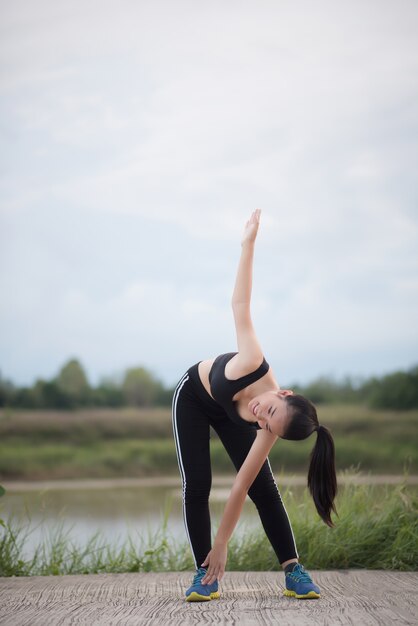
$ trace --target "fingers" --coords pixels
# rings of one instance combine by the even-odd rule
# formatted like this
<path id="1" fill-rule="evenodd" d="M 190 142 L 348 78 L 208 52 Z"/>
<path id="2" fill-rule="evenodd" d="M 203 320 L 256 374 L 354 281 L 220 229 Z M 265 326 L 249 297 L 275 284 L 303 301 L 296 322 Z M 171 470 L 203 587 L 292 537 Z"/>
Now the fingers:
<path id="1" fill-rule="evenodd" d="M 204 577 L 203 578 L 201 582 L 203 583 L 201 584 L 211 584 L 211 582 L 209 582 L 212 576 L 212 573 L 209 569 L 208 571 Z"/>
<path id="2" fill-rule="evenodd" d="M 202 580 L 202 584 L 210 584 L 214 581 L 212 581 L 214 569 L 210 567 L 209 568 Z"/>
<path id="3" fill-rule="evenodd" d="M 209 568 L 205 575 L 202 579 L 202 584 L 205 585 L 210 585 L 215 582 L 216 579 L 221 580 L 222 580 L 223 576 L 225 572 L 225 569 L 220 566 L 218 567 L 209 567 Z"/>
<path id="4" fill-rule="evenodd" d="M 202 584 L 210 584 L 215 583 L 216 579 L 221 580 L 224 574 L 224 571 L 219 568 L 217 569 L 211 570 L 209 569 L 207 573 L 203 579 L 202 580 Z"/>
<path id="5" fill-rule="evenodd" d="M 249 221 L 249 222 L 254 220 L 255 219 L 259 219 L 259 218 L 261 214 L 261 209 L 255 209 L 252 213 L 250 218 Z"/>
<path id="6" fill-rule="evenodd" d="M 259 223 L 260 219 L 261 211 L 260 209 L 256 209 L 255 212 L 254 210 L 249 221 L 251 223 Z"/>
<path id="7" fill-rule="evenodd" d="M 257 209 L 253 211 L 249 219 L 246 223 L 246 228 L 251 224 L 256 224 L 260 222 L 261 209 Z"/>

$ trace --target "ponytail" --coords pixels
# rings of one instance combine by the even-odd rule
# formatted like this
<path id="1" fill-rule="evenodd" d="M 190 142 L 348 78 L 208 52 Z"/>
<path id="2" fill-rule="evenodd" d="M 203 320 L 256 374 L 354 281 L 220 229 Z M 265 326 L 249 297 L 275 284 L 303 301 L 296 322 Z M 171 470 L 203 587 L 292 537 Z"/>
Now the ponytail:
<path id="1" fill-rule="evenodd" d="M 334 525 L 330 515 L 333 510 L 338 517 L 334 502 L 337 491 L 337 485 L 335 465 L 335 450 L 333 438 L 328 428 L 319 424 L 316 409 L 312 402 L 303 396 L 295 394 L 284 397 L 288 407 L 289 418 L 287 422 L 285 431 L 280 438 L 292 440 L 303 440 L 310 436 L 313 432 L 317 430 L 317 437 L 315 445 L 311 452 L 308 476 L 308 487 L 314 501 L 318 514 L 328 526 L 333 527 Z"/>
<path id="2" fill-rule="evenodd" d="M 335 451 L 334 442 L 331 433 L 325 426 L 320 425 L 316 428 L 317 432 L 317 439 L 314 447 L 311 452 L 309 469 L 308 474 L 308 487 L 314 501 L 315 506 L 319 515 L 322 519 L 329 527 L 335 526 L 330 515 L 332 510 L 338 516 L 334 503 L 334 500 L 337 493 L 337 485 L 335 465 Z"/>

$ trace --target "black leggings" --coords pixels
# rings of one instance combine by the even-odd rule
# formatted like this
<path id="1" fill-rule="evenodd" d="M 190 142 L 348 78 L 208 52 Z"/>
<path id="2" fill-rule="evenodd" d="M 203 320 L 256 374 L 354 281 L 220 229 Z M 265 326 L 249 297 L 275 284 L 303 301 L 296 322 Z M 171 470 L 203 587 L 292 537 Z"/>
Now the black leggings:
<path id="1" fill-rule="evenodd" d="M 194 364 L 181 378 L 174 392 L 172 407 L 172 421 L 178 461 L 182 481 L 183 495 L 183 514 L 186 531 L 192 552 L 196 569 L 201 566 L 211 548 L 211 524 L 209 508 L 209 497 L 212 479 L 209 443 L 210 435 L 210 425 L 214 428 L 237 470 L 241 467 L 256 437 L 256 429 L 250 424 L 238 425 L 231 420 L 219 404 L 214 401 L 203 386 L 198 373 L 198 364 Z M 248 492 L 249 496 L 257 508 L 263 527 L 280 563 L 299 556 L 290 522 L 267 458 Z"/>

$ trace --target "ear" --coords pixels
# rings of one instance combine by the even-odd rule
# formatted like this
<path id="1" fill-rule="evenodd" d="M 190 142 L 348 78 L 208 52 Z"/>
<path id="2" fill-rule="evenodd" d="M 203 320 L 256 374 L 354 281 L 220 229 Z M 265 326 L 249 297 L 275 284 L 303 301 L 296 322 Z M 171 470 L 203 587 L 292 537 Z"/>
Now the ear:
<path id="1" fill-rule="evenodd" d="M 281 395 L 284 397 L 291 395 L 293 395 L 293 390 L 289 390 L 288 389 L 284 390 L 281 390 Z"/>

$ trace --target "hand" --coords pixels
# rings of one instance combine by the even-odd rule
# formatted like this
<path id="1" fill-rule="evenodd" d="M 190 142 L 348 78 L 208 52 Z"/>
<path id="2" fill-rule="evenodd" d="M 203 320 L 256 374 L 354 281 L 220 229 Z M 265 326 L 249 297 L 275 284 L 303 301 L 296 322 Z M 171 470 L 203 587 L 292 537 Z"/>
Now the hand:
<path id="1" fill-rule="evenodd" d="M 256 238 L 259 224 L 261 211 L 260 209 L 256 209 L 252 214 L 250 218 L 246 223 L 242 239 L 241 245 L 247 242 L 254 242 Z"/>
<path id="2" fill-rule="evenodd" d="M 212 584 L 216 579 L 221 580 L 224 574 L 226 561 L 227 561 L 227 545 L 215 544 L 212 549 L 208 554 L 205 560 L 201 565 L 203 567 L 207 567 L 208 570 L 201 582 L 204 584 Z"/>

